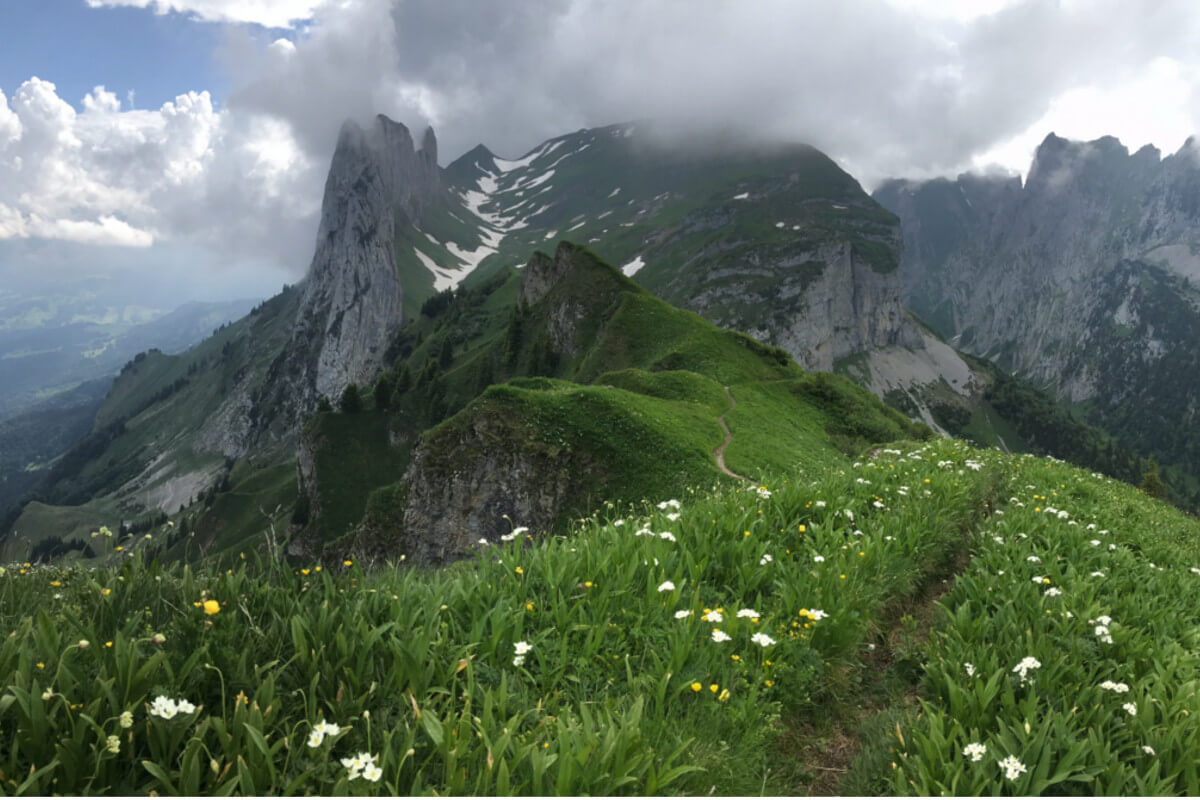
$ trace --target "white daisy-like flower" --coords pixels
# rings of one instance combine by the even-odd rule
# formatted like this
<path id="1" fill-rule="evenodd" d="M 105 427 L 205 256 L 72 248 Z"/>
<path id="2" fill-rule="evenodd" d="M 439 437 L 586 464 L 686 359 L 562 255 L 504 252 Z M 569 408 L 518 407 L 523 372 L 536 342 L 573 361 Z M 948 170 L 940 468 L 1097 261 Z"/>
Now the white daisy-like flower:
<path id="1" fill-rule="evenodd" d="M 1031 563 L 1041 563 L 1041 559 L 1036 555 L 1028 556 L 1026 560 Z"/>
<path id="2" fill-rule="evenodd" d="M 809 611 L 809 618 L 814 621 L 818 621 L 825 618 L 829 616 L 825 611 L 817 609 L 813 609 Z"/>
<path id="3" fill-rule="evenodd" d="M 1026 772 L 1026 768 L 1015 756 L 1009 755 L 1003 760 L 998 762 L 1008 780 L 1015 781 L 1022 773 Z"/>
<path id="4" fill-rule="evenodd" d="M 969 757 L 972 762 L 976 762 L 981 761 L 987 750 L 986 746 L 980 743 L 974 742 L 965 746 L 962 752 L 964 757 Z"/>
<path id="5" fill-rule="evenodd" d="M 723 621 L 723 616 L 720 611 L 712 610 L 706 613 L 702 618 L 703 621 L 714 623 L 719 623 Z"/>
<path id="6" fill-rule="evenodd" d="M 756 491 L 757 495 L 760 499 L 769 499 L 772 493 L 764 486 L 760 486 Z"/>
<path id="7" fill-rule="evenodd" d="M 324 732 L 319 729 L 315 728 L 311 730 L 307 743 L 310 748 L 316 748 L 321 746 L 324 740 L 325 736 Z"/>
<path id="8" fill-rule="evenodd" d="M 822 563 L 825 561 L 825 557 L 821 555 L 817 555 L 813 557 L 813 561 L 816 563 Z"/>
<path id="9" fill-rule="evenodd" d="M 674 613 L 675 619 L 684 619 L 692 615 L 693 612 L 690 610 L 679 610 Z"/>
<path id="10" fill-rule="evenodd" d="M 760 558 L 759 565 L 761 566 L 765 566 L 773 561 L 773 556 L 770 554 L 765 554 Z"/>
<path id="11" fill-rule="evenodd" d="M 1100 615 L 1096 620 L 1096 622 L 1102 625 L 1110 625 L 1113 619 L 1108 615 Z"/>
<path id="12" fill-rule="evenodd" d="M 523 665 L 525 661 L 526 657 L 525 655 L 515 655 L 513 658 L 512 663 L 514 667 L 518 667 Z"/>
<path id="13" fill-rule="evenodd" d="M 152 701 L 149 714 L 165 719 L 171 719 L 177 714 L 178 710 L 176 703 L 166 696 L 160 695 Z"/>
<path id="14" fill-rule="evenodd" d="M 752 608 L 743 608 L 738 611 L 736 615 L 737 618 L 756 618 L 761 617 L 761 614 Z"/>
<path id="15" fill-rule="evenodd" d="M 668 508 L 679 509 L 681 505 L 680 501 L 676 499 L 671 499 L 659 503 L 657 506 L 660 510 L 665 510 Z"/>
<path id="16" fill-rule="evenodd" d="M 968 662 L 964 662 L 963 666 L 965 670 L 969 677 L 973 677 L 975 674 L 975 668 L 972 663 Z"/>
<path id="17" fill-rule="evenodd" d="M 1137 712 L 1137 708 L 1136 704 L 1132 703 L 1126 703 L 1121 707 L 1131 716 L 1136 716 Z"/>
<path id="18" fill-rule="evenodd" d="M 681 513 L 673 512 L 665 515 L 668 520 L 673 522 L 679 519 Z"/>
<path id="19" fill-rule="evenodd" d="M 662 583 L 658 586 L 657 591 L 661 593 L 675 590 L 675 585 L 672 581 L 668 580 Z"/>
<path id="20" fill-rule="evenodd" d="M 1056 587 L 1050 587 L 1044 592 L 1045 596 L 1054 597 L 1058 596 L 1062 594 L 1061 590 Z"/>
<path id="21" fill-rule="evenodd" d="M 677 541 L 675 536 L 670 532 L 659 532 L 659 538 L 674 543 Z"/>
<path id="22" fill-rule="evenodd" d="M 1101 571 L 1094 571 L 1090 573 L 1090 577 L 1097 577 L 1102 578 L 1106 575 Z"/>
<path id="23" fill-rule="evenodd" d="M 517 655 L 524 655 L 532 650 L 532 645 L 525 641 L 521 641 L 514 643 L 514 650 Z"/>
<path id="24" fill-rule="evenodd" d="M 1090 540 L 1090 545 L 1094 547 L 1099 546 L 1101 545 L 1101 541 L 1097 539 L 1094 539 Z"/>
<path id="25" fill-rule="evenodd" d="M 712 641 L 719 643 L 728 641 L 732 638 L 728 634 L 718 629 L 714 629 L 711 635 Z"/>
<path id="26" fill-rule="evenodd" d="M 1148 745 L 1143 745 L 1142 748 L 1143 752 L 1147 755 L 1153 756 L 1156 755 L 1154 748 Z"/>
<path id="27" fill-rule="evenodd" d="M 751 641 L 765 648 L 776 643 L 776 641 L 766 634 L 761 632 L 757 632 L 751 636 Z"/>
<path id="28" fill-rule="evenodd" d="M 372 763 L 363 768 L 362 773 L 362 777 L 367 780 L 372 782 L 376 782 L 382 777 L 382 771 L 378 766 Z"/>
<path id="29" fill-rule="evenodd" d="M 822 500 L 818 500 L 813 504 L 818 508 L 825 508 L 826 506 L 826 502 Z"/>
<path id="30" fill-rule="evenodd" d="M 184 714 L 190 714 L 195 712 L 196 708 L 193 704 L 184 699 L 176 700 L 176 707 L 178 712 Z"/>

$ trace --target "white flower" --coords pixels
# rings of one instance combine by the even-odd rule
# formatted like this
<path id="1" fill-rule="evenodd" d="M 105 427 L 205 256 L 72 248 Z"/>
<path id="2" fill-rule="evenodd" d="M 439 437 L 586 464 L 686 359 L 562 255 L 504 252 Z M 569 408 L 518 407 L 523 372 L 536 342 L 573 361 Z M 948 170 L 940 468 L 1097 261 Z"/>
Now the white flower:
<path id="1" fill-rule="evenodd" d="M 1108 627 L 1105 625 L 1097 625 L 1094 630 L 1094 634 L 1099 637 L 1109 635 L 1110 632 Z"/>
<path id="2" fill-rule="evenodd" d="M 854 521 L 854 514 L 852 510 L 846 509 L 844 512 L 845 517 L 852 522 Z"/>
<path id="3" fill-rule="evenodd" d="M 769 499 L 772 493 L 764 486 L 760 486 L 756 491 L 757 495 L 760 499 Z"/>
<path id="4" fill-rule="evenodd" d="M 382 770 L 372 762 L 362 770 L 362 777 L 369 781 L 376 782 L 382 777 Z"/>
<path id="5" fill-rule="evenodd" d="M 617 519 L 619 520 L 616 520 L 612 523 L 613 527 L 619 527 L 624 525 L 626 520 L 622 519 Z"/>
<path id="6" fill-rule="evenodd" d="M 814 621 L 818 621 L 825 618 L 829 616 L 824 610 L 814 609 L 809 611 L 809 618 Z"/>
<path id="7" fill-rule="evenodd" d="M 720 611 L 713 610 L 706 613 L 702 618 L 703 621 L 715 623 L 719 623 L 723 621 L 723 616 Z"/>
<path id="8" fill-rule="evenodd" d="M 751 641 L 765 648 L 776 643 L 776 641 L 766 634 L 761 632 L 757 632 L 751 636 Z"/>
<path id="9" fill-rule="evenodd" d="M 184 714 L 190 714 L 195 712 L 196 708 L 193 704 L 184 699 L 176 700 L 176 707 L 178 712 Z"/>
<path id="10" fill-rule="evenodd" d="M 1046 590 L 1044 594 L 1047 596 L 1052 597 L 1058 596 L 1062 594 L 1061 590 L 1056 587 L 1051 587 Z"/>
<path id="11" fill-rule="evenodd" d="M 743 608 L 738 611 L 736 615 L 739 618 L 756 618 L 761 617 L 761 614 L 752 608 Z"/>
<path id="12" fill-rule="evenodd" d="M 513 644 L 516 655 L 524 655 L 532 650 L 532 646 L 528 643 L 524 641 L 520 641 Z"/>
<path id="13" fill-rule="evenodd" d="M 1154 748 L 1148 745 L 1143 745 L 1142 748 L 1143 752 L 1148 755 L 1153 756 L 1156 754 Z"/>
<path id="14" fill-rule="evenodd" d="M 518 534 L 515 530 L 507 534 L 504 534 L 500 536 L 501 541 L 506 542 L 512 541 L 517 538 Z"/>
<path id="15" fill-rule="evenodd" d="M 1107 680 L 1100 684 L 1100 688 L 1120 694 L 1126 693 L 1131 689 L 1126 683 L 1117 683 Z"/>
<path id="16" fill-rule="evenodd" d="M 673 582 L 668 580 L 669 581 L 665 581 L 659 585 L 657 591 L 661 593 L 663 592 L 674 591 L 676 587 Z"/>
<path id="17" fill-rule="evenodd" d="M 47 688 L 41 695 L 43 701 L 48 701 L 54 697 L 54 692 L 52 688 Z"/>
<path id="18" fill-rule="evenodd" d="M 340 726 L 336 724 L 327 723 L 323 718 L 318 724 L 314 726 L 314 730 L 320 730 L 325 735 L 332 736 L 336 736 L 340 734 L 341 730 Z"/>
<path id="19" fill-rule="evenodd" d="M 1091 539 L 1090 542 L 1091 546 L 1099 546 L 1101 543 L 1101 541 L 1096 539 Z"/>
<path id="20" fill-rule="evenodd" d="M 1057 511 L 1057 517 L 1060 519 L 1065 519 L 1069 517 L 1068 511 L 1063 510 Z"/>
<path id="21" fill-rule="evenodd" d="M 478 540 L 478 544 L 483 545 L 485 546 L 489 544 L 489 541 L 485 538 L 481 538 Z"/>
<path id="22" fill-rule="evenodd" d="M 770 554 L 765 554 L 760 558 L 759 565 L 761 566 L 765 566 L 773 561 L 773 556 Z"/>
<path id="23" fill-rule="evenodd" d="M 963 462 L 965 466 L 974 471 L 980 471 L 983 465 L 981 462 L 971 460 L 967 460 Z"/>
<path id="24" fill-rule="evenodd" d="M 711 637 L 713 641 L 718 643 L 728 641 L 732 638 L 729 635 L 719 629 L 714 629 L 712 632 Z"/>
<path id="25" fill-rule="evenodd" d="M 176 703 L 166 696 L 160 695 L 152 701 L 149 713 L 154 716 L 169 720 L 177 714 L 178 710 Z"/>
<path id="26" fill-rule="evenodd" d="M 993 540 L 998 544 L 1002 544 L 1005 542 L 1004 541 L 1003 537 L 996 535 L 998 536 L 993 536 Z"/>
<path id="27" fill-rule="evenodd" d="M 883 508 L 884 504 L 878 500 L 874 500 L 872 504 L 875 508 Z"/>
<path id="28" fill-rule="evenodd" d="M 1032 555 L 1027 557 L 1027 561 L 1031 563 L 1041 563 L 1041 559 L 1036 555 Z"/>
<path id="29" fill-rule="evenodd" d="M 514 667 L 518 667 L 523 665 L 525 661 L 525 655 L 516 655 L 513 659 L 512 663 Z"/>
<path id="30" fill-rule="evenodd" d="M 1111 617 L 1107 615 L 1101 615 L 1096 620 L 1099 624 L 1106 625 L 1110 625 L 1112 621 Z"/>
<path id="31" fill-rule="evenodd" d="M 968 662 L 964 662 L 964 667 L 969 677 L 973 677 L 975 674 L 975 669 L 972 663 Z"/>
<path id="32" fill-rule="evenodd" d="M 316 748 L 321 746 L 325 737 L 324 731 L 317 728 L 313 728 L 308 739 L 307 744 L 310 748 Z"/>
<path id="33" fill-rule="evenodd" d="M 1028 681 L 1027 675 L 1029 671 L 1037 669 L 1041 667 L 1041 662 L 1033 657 L 1025 657 L 1011 670 L 1019 674 L 1022 684 Z"/>
<path id="34" fill-rule="evenodd" d="M 106 748 L 110 753 L 115 754 L 119 753 L 120 745 L 119 737 L 115 735 L 110 735 L 107 737 Z"/>
<path id="35" fill-rule="evenodd" d="M 1136 716 L 1137 712 L 1137 708 L 1136 704 L 1132 703 L 1125 703 L 1122 707 L 1128 714 L 1132 716 Z"/>
<path id="36" fill-rule="evenodd" d="M 690 610 L 680 610 L 676 611 L 674 615 L 675 619 L 684 619 L 692 615 L 693 612 Z"/>
<path id="37" fill-rule="evenodd" d="M 133 726 L 133 714 L 127 710 L 122 713 L 119 717 L 119 723 L 122 729 L 127 729 Z"/>
<path id="38" fill-rule="evenodd" d="M 987 750 L 986 745 L 979 743 L 969 743 L 963 750 L 963 756 L 969 757 L 972 762 L 978 762 L 982 759 Z"/>
<path id="39" fill-rule="evenodd" d="M 998 763 L 1003 770 L 1006 778 L 1011 781 L 1016 780 L 1020 775 L 1026 771 L 1026 767 L 1014 756 L 1010 755 Z"/>
<path id="40" fill-rule="evenodd" d="M 815 501 L 815 507 L 820 508 L 825 508 L 826 506 L 826 502 L 822 500 L 817 500 L 819 501 Z"/>
<path id="41" fill-rule="evenodd" d="M 669 508 L 679 509 L 681 507 L 681 503 L 676 499 L 672 499 L 661 502 L 656 506 L 661 510 Z"/>
<path id="42" fill-rule="evenodd" d="M 1091 578 L 1092 577 L 1097 577 L 1101 578 L 1106 577 L 1104 573 L 1100 571 L 1094 571 L 1090 573 Z"/>
<path id="43" fill-rule="evenodd" d="M 825 561 L 825 557 L 821 555 L 818 555 L 813 557 L 813 561 L 816 563 L 821 563 Z"/>
<path id="44" fill-rule="evenodd" d="M 1117 546 L 1115 545 L 1117 544 L 1110 544 L 1108 548 L 1110 552 L 1111 551 L 1115 551 Z"/>
<path id="45" fill-rule="evenodd" d="M 662 532 L 658 535 L 660 539 L 669 541 L 673 543 L 676 542 L 676 537 L 672 533 L 668 532 Z"/>
<path id="46" fill-rule="evenodd" d="M 667 514 L 666 517 L 669 521 L 675 521 L 679 519 L 680 515 L 678 512 L 672 512 L 674 513 Z"/>

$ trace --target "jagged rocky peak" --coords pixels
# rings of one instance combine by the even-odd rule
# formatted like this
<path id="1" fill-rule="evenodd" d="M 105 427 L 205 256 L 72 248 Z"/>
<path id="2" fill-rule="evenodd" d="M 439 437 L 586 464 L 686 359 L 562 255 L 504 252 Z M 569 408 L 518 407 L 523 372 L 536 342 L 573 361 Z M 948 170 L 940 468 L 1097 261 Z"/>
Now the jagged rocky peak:
<path id="1" fill-rule="evenodd" d="M 553 258 L 539 251 L 534 253 L 523 270 L 518 303 L 532 305 L 542 298 L 575 267 L 575 257 L 578 247 L 564 240 L 558 246 Z"/>

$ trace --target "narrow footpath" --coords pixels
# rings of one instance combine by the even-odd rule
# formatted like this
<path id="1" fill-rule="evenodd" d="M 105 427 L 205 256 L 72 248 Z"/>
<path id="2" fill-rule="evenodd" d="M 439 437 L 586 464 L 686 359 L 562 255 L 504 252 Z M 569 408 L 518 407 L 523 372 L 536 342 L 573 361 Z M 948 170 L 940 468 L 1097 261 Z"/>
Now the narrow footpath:
<path id="1" fill-rule="evenodd" d="M 724 440 L 712 453 L 717 466 L 725 475 L 749 482 L 748 478 L 733 472 L 726 466 L 724 455 L 726 449 L 733 439 L 732 434 L 725 421 L 725 413 L 718 418 L 718 422 L 725 434 Z M 737 404 L 728 386 L 723 387 L 730 401 L 730 410 L 735 409 Z"/>

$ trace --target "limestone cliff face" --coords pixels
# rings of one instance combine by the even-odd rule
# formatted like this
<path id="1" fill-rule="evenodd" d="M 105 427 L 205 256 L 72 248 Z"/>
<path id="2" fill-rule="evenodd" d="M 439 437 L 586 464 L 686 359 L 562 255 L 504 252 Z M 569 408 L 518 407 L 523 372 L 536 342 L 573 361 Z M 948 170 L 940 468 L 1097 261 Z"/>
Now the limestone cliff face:
<path id="1" fill-rule="evenodd" d="M 1165 158 L 1151 145 L 1131 154 L 1112 136 L 1082 143 L 1049 135 L 1039 148 L 1024 185 L 1019 178 L 970 176 L 920 183 L 896 181 L 881 186 L 874 196 L 902 219 L 905 247 L 901 271 L 908 304 L 958 348 L 996 361 L 1001 366 L 1048 388 L 1061 399 L 1089 405 L 1093 422 L 1104 425 L 1133 449 L 1200 467 L 1196 446 L 1175 434 L 1200 414 L 1200 393 L 1193 379 L 1200 334 L 1200 151 L 1190 139 L 1178 153 Z"/>
<path id="2" fill-rule="evenodd" d="M 419 224 L 423 215 L 442 198 L 435 139 L 431 129 L 426 132 L 420 149 L 416 149 L 408 129 L 380 115 L 366 131 L 350 120 L 343 125 L 326 183 L 315 253 L 303 287 L 291 340 L 271 367 L 269 401 L 282 410 L 284 419 L 298 425 L 313 410 L 319 397 L 336 398 L 350 382 L 367 383 L 380 368 L 387 342 L 402 321 L 403 290 L 395 268 L 395 236 L 398 225 Z"/>

